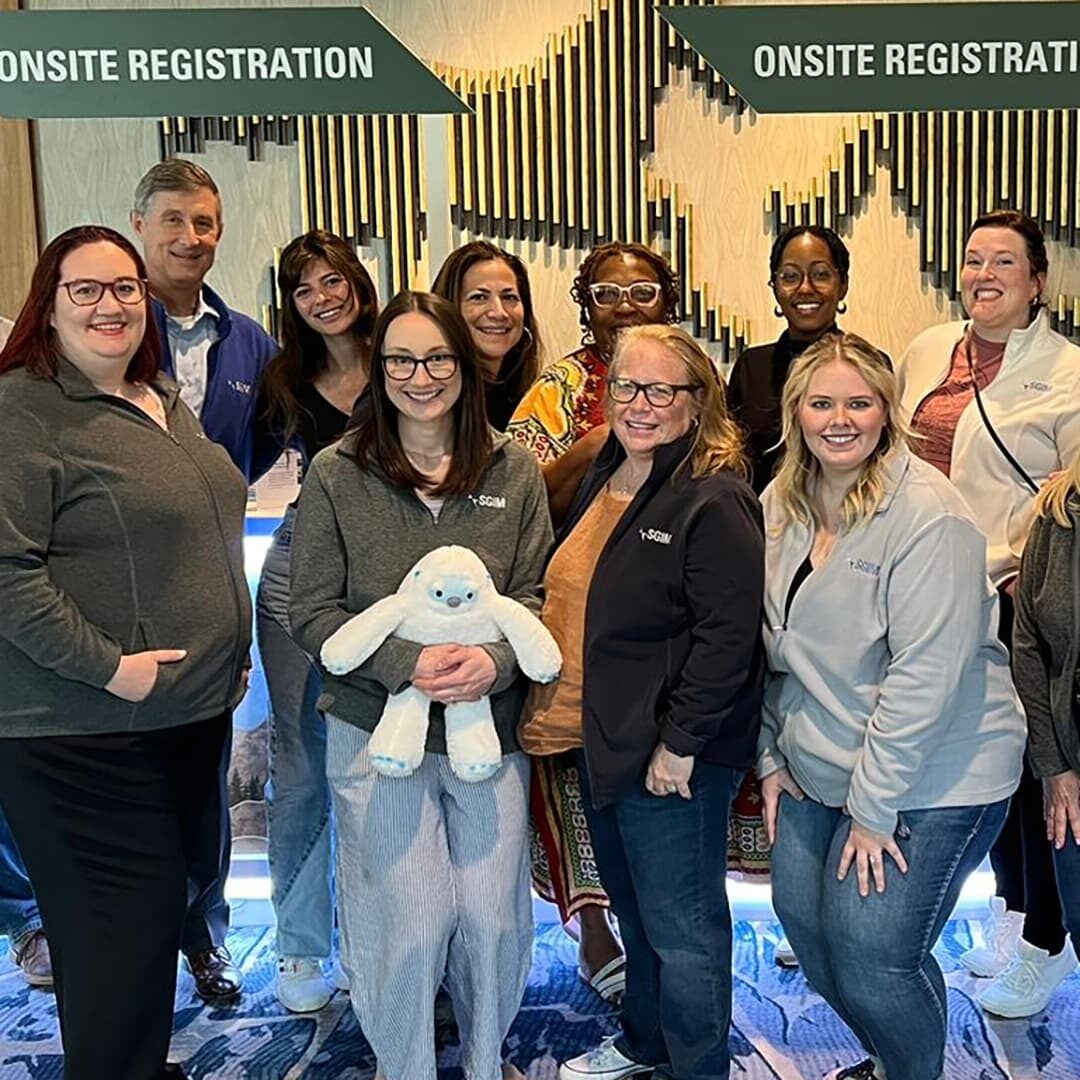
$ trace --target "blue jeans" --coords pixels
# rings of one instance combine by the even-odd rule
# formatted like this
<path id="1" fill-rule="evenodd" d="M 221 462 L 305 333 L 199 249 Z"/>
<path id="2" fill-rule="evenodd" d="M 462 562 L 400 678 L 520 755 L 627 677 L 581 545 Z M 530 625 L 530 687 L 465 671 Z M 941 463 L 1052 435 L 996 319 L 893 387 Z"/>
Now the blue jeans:
<path id="1" fill-rule="evenodd" d="M 579 759 L 582 790 L 598 871 L 616 913 L 626 953 L 626 989 L 622 1007 L 622 1034 L 617 1046 L 625 1056 L 640 1063 L 659 1066 L 655 1075 L 681 1080 L 727 1080 L 730 1069 L 728 1040 L 731 1018 L 732 928 L 726 893 L 726 843 L 728 811 L 736 774 L 728 768 L 697 762 L 691 778 L 691 801 L 675 795 L 662 798 L 648 794 L 643 784 L 616 803 L 599 810 L 593 807 L 583 759 Z"/>
<path id="2" fill-rule="evenodd" d="M 1064 916 L 1065 926 L 1071 938 L 1073 948 L 1080 956 L 1080 846 L 1075 843 L 1071 830 L 1067 832 L 1065 846 L 1060 850 L 1055 849 L 1053 855 L 1058 889 Z"/>
<path id="3" fill-rule="evenodd" d="M 315 661 L 292 641 L 288 623 L 289 555 L 295 511 L 289 508 L 265 559 L 256 599 L 256 633 L 267 684 L 271 714 L 270 778 L 266 787 L 268 818 L 268 849 L 273 901 L 277 920 L 277 949 L 279 956 L 326 958 L 331 954 L 334 912 L 332 877 L 332 828 L 330 791 L 326 775 L 326 724 L 316 705 L 321 689 L 321 676 Z"/>
<path id="4" fill-rule="evenodd" d="M 40 929 L 42 924 L 34 894 L 19 852 L 2 811 L 0 811 L 0 934 L 8 934 L 13 941 L 32 931 Z"/>
<path id="5" fill-rule="evenodd" d="M 964 806 L 902 812 L 895 838 L 910 867 L 904 876 L 885 855 L 886 890 L 860 897 L 854 867 L 843 882 L 837 880 L 839 860 L 850 829 L 850 820 L 841 810 L 782 794 L 772 862 L 773 904 L 810 985 L 824 998 L 859 1039 L 868 1054 L 879 1057 L 890 1080 L 936 1080 L 942 1074 L 947 1027 L 947 994 L 943 975 L 931 951 L 955 905 L 964 882 L 984 858 L 1005 821 L 1009 800 L 983 806 Z"/>

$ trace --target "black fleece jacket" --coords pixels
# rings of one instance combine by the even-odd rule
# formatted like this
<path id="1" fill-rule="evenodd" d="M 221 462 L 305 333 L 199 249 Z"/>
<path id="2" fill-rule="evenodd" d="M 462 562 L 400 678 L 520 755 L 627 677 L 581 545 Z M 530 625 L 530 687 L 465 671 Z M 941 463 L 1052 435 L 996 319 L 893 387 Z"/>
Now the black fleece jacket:
<path id="1" fill-rule="evenodd" d="M 660 740 L 675 753 L 709 763 L 745 769 L 754 761 L 759 727 L 764 658 L 760 634 L 764 577 L 764 533 L 760 506 L 749 486 L 729 470 L 694 480 L 684 462 L 692 444 L 690 435 L 657 450 L 650 476 L 626 510 L 603 549 L 589 587 L 584 634 L 583 724 L 585 751 L 595 805 L 610 805 L 642 782 L 651 755 Z M 559 542 L 568 535 L 626 455 L 613 435 L 584 479 L 558 536 Z"/>

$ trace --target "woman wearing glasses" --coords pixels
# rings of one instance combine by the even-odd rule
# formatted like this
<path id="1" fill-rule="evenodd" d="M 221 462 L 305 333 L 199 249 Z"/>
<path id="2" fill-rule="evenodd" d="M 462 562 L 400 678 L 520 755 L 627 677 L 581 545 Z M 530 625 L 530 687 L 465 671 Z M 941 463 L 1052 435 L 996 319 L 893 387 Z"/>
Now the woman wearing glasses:
<path id="1" fill-rule="evenodd" d="M 317 1011 L 330 1000 L 338 974 L 329 978 L 323 967 L 332 950 L 334 913 L 331 860 L 331 802 L 325 768 L 326 724 L 317 706 L 322 683 L 316 661 L 293 642 L 288 622 L 289 560 L 296 505 L 288 507 L 264 562 L 256 600 L 256 630 L 268 688 L 271 714 L 270 779 L 267 789 L 269 855 L 278 957 L 277 998 L 291 1012 Z M 256 440 L 257 472 L 262 472 L 287 446 L 296 449 L 305 472 L 316 453 L 339 439 L 368 378 L 371 335 L 378 309 L 375 287 L 350 244 L 327 231 L 313 230 L 294 239 L 282 252 L 277 279 L 282 299 L 281 350 L 264 371 L 260 387 L 259 428 Z"/>
<path id="2" fill-rule="evenodd" d="M 562 519 L 585 473 L 608 437 L 605 403 L 608 367 L 620 332 L 633 325 L 674 323 L 678 317 L 678 288 L 676 276 L 661 256 L 639 244 L 609 243 L 594 250 L 583 262 L 570 291 L 579 308 L 584 343 L 580 349 L 548 366 L 523 399 L 506 431 L 533 452 L 542 466 L 554 520 Z M 608 902 L 590 854 L 576 766 L 553 746 L 537 742 L 528 748 L 535 755 L 533 777 L 533 823 L 539 843 L 533 845 L 533 885 L 544 898 L 557 904 L 565 924 L 576 917 L 580 928 L 579 968 L 583 978 L 607 1000 L 618 1000 L 625 982 L 623 952 L 605 916 Z"/>
<path id="3" fill-rule="evenodd" d="M 605 412 L 612 432 L 573 502 L 545 576 L 544 620 L 560 644 L 565 663 L 558 683 L 534 688 L 522 735 L 555 741 L 577 759 L 596 862 L 619 923 L 627 955 L 621 1033 L 561 1067 L 560 1080 L 600 1077 L 611 1080 L 654 1070 L 681 1080 L 728 1077 L 731 998 L 731 927 L 725 889 L 727 812 L 737 773 L 752 762 L 758 733 L 763 662 L 760 627 L 764 569 L 764 539 L 759 502 L 741 476 L 745 468 L 740 435 L 725 411 L 722 386 L 708 357 L 680 327 L 645 326 L 627 330 L 618 341 L 608 379 Z"/>
<path id="4" fill-rule="evenodd" d="M 923 331 L 902 357 L 898 370 L 904 405 L 919 436 L 914 450 L 952 480 L 968 503 L 988 541 L 988 572 L 1000 595 L 1000 639 L 1011 648 L 1014 588 L 1027 535 L 1034 518 L 1036 493 L 1053 473 L 1068 467 L 1080 450 L 1080 350 L 1051 329 L 1041 297 L 1048 269 L 1045 239 L 1035 220 L 1008 209 L 978 218 L 967 233 L 960 294 L 971 321 L 945 324 Z M 1063 922 L 1050 844 L 1045 836 L 1042 787 L 1027 765 L 1004 828 L 990 854 L 997 886 L 984 927 L 984 944 L 965 953 L 960 959 L 975 975 L 991 979 L 976 1000 L 988 1011 L 1012 1019 L 1041 1013 L 1059 984 L 1076 968 L 1077 958 Z"/>
<path id="5" fill-rule="evenodd" d="M 459 247 L 448 256 L 435 279 L 432 290 L 458 307 L 467 324 L 483 368 L 487 417 L 496 430 L 503 431 L 522 398 L 540 373 L 541 350 L 539 332 L 532 303 L 531 289 L 525 265 L 518 257 L 486 241 L 478 240 Z"/>
<path id="6" fill-rule="evenodd" d="M 460 1030 L 464 1070 L 477 1080 L 499 1080 L 502 1043 L 520 1003 L 531 961 L 532 929 L 528 863 L 528 765 L 514 735 L 526 689 L 508 644 L 419 646 L 392 636 L 368 661 L 346 676 L 325 675 L 322 702 L 327 718 L 327 765 L 337 829 L 339 908 L 352 1001 L 385 1080 L 435 1078 L 434 998 L 445 975 Z M 302 487 L 292 549 L 290 618 L 296 641 L 313 656 L 350 617 L 396 591 L 407 572 L 424 554 L 449 543 L 471 548 L 483 557 L 498 591 L 539 610 L 539 580 L 552 539 L 540 469 L 526 450 L 491 429 L 485 416 L 483 375 L 467 326 L 450 302 L 429 293 L 402 292 L 389 303 L 376 321 L 371 348 L 378 367 L 342 441 L 316 455 Z M 389 694 L 410 684 L 432 698 L 426 757 L 409 777 L 382 777 L 373 770 L 366 747 Z M 447 766 L 443 702 L 475 700 L 488 693 L 505 758 L 497 774 L 479 783 L 463 783 Z"/>
<path id="7" fill-rule="evenodd" d="M 185 850 L 215 792 L 217 771 L 233 708 L 242 696 L 251 614 L 241 552 L 247 484 L 222 448 L 207 439 L 172 381 L 159 376 L 157 330 L 148 316 L 144 263 L 127 240 L 107 228 L 85 226 L 67 231 L 47 246 L 34 273 L 30 293 L 0 359 L 1 452 L 5 465 L 0 477 L 0 802 L 30 873 L 51 947 L 67 1080 L 143 1080 L 181 1074 L 166 1064 L 176 980 L 176 961 L 187 904 Z"/>
<path id="8" fill-rule="evenodd" d="M 760 494 L 770 480 L 782 451 L 780 399 L 786 378 L 794 359 L 825 334 L 837 331 L 836 316 L 847 311 L 844 302 L 849 286 L 850 254 L 842 239 L 832 229 L 814 225 L 798 225 L 785 230 L 775 241 L 769 255 L 769 285 L 776 301 L 775 314 L 786 321 L 787 327 L 776 342 L 745 349 L 735 361 L 728 380 L 728 402 L 732 415 L 746 430 L 752 487 Z"/>

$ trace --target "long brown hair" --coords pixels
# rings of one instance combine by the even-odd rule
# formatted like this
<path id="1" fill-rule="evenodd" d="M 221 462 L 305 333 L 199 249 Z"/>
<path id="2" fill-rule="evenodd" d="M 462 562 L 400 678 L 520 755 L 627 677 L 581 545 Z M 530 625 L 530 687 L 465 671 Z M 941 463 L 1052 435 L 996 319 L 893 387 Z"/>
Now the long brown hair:
<path id="1" fill-rule="evenodd" d="M 424 490 L 436 497 L 471 493 L 479 485 L 492 460 L 493 434 L 486 418 L 483 373 L 468 327 L 457 308 L 447 300 L 433 293 L 403 290 L 390 301 L 376 320 L 372 341 L 373 374 L 368 388 L 356 405 L 345 436 L 357 463 L 365 468 L 370 460 L 378 465 L 392 483 L 403 488 Z M 388 328 L 398 317 L 411 312 L 421 313 L 436 323 L 457 359 L 462 382 L 460 395 L 451 410 L 454 422 L 454 445 L 448 474 L 441 484 L 434 486 L 411 464 L 401 444 L 398 429 L 398 410 L 388 395 L 381 357 Z"/>
<path id="2" fill-rule="evenodd" d="M 520 258 L 484 240 L 477 240 L 462 245 L 449 254 L 439 270 L 431 290 L 460 308 L 462 302 L 463 280 L 469 269 L 480 262 L 499 261 L 508 266 L 514 275 L 523 307 L 525 334 L 504 359 L 499 379 L 507 383 L 507 397 L 517 404 L 540 374 L 541 362 L 541 337 L 534 311 L 530 285 L 526 267 Z"/>
<path id="3" fill-rule="evenodd" d="M 358 312 L 350 331 L 359 347 L 365 372 L 370 376 L 371 339 L 378 311 L 378 300 L 375 286 L 352 246 L 340 237 L 319 228 L 294 238 L 282 251 L 277 278 L 283 301 L 281 323 L 281 349 L 266 367 L 261 379 L 261 391 L 266 403 L 265 416 L 273 430 L 280 433 L 283 443 L 287 444 L 296 432 L 304 408 L 296 396 L 300 387 L 315 380 L 328 368 L 328 358 L 325 339 L 302 318 L 296 309 L 293 294 L 308 266 L 317 259 L 322 259 L 345 278 L 353 292 Z"/>
<path id="4" fill-rule="evenodd" d="M 61 266 L 67 256 L 81 247 L 98 243 L 110 243 L 121 250 L 133 260 L 137 277 L 145 281 L 146 269 L 142 258 L 128 239 L 106 226 L 85 225 L 69 229 L 52 240 L 40 257 L 32 276 L 29 292 L 0 357 L 0 374 L 24 366 L 33 377 L 48 378 L 56 374 L 60 354 L 55 332 L 50 323 L 60 279 Z M 125 378 L 130 382 L 147 382 L 159 371 L 161 351 L 160 337 L 148 294 L 144 303 L 146 310 L 145 332 L 125 371 Z"/>

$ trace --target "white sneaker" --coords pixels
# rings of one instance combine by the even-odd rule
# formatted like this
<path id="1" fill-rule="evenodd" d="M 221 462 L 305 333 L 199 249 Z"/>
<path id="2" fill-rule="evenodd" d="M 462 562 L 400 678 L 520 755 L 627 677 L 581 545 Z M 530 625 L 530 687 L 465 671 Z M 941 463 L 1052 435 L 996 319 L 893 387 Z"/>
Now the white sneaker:
<path id="1" fill-rule="evenodd" d="M 280 1003 L 290 1012 L 299 1013 L 315 1012 L 323 1008 L 333 996 L 334 989 L 325 977 L 319 960 L 308 957 L 283 957 L 279 959 L 276 995 Z"/>
<path id="2" fill-rule="evenodd" d="M 960 963 L 977 977 L 992 978 L 1004 971 L 1013 957 L 1023 929 L 1024 914 L 1007 910 L 1004 899 L 993 895 L 990 899 L 990 909 L 982 924 L 983 945 L 968 950 L 959 957 Z"/>
<path id="3" fill-rule="evenodd" d="M 1021 937 L 1012 960 L 1002 973 L 993 979 L 977 999 L 980 1006 L 990 1013 L 1010 1019 L 1029 1017 L 1043 1011 L 1057 988 L 1077 967 L 1077 959 L 1070 938 L 1066 937 L 1064 949 L 1056 957 L 1030 944 Z"/>
<path id="4" fill-rule="evenodd" d="M 799 963 L 795 953 L 785 935 L 778 940 L 774 949 L 774 962 L 781 967 L 791 969 L 795 969 L 799 967 Z"/>
<path id="5" fill-rule="evenodd" d="M 596 1048 L 563 1064 L 558 1073 L 559 1080 L 578 1080 L 582 1077 L 594 1077 L 603 1080 L 619 1080 L 623 1078 L 653 1071 L 653 1066 L 639 1064 L 624 1056 L 615 1046 L 617 1036 L 609 1036 Z"/>

